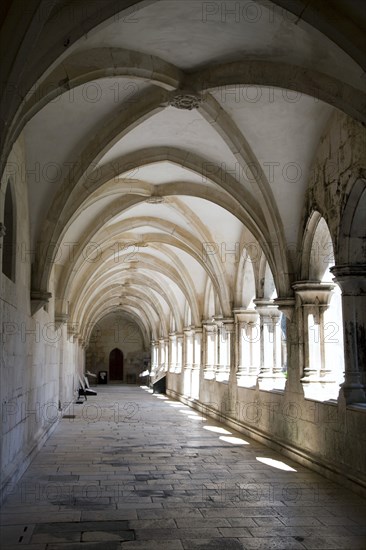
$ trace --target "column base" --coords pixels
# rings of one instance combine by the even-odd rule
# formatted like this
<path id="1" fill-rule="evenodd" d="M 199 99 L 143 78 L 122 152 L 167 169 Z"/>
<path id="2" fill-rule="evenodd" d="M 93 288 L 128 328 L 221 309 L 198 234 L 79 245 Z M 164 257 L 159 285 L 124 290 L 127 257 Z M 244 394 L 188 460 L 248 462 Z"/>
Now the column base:
<path id="1" fill-rule="evenodd" d="M 361 385 L 355 384 L 354 386 L 350 385 L 344 386 L 343 384 L 340 388 L 339 393 L 339 400 L 344 402 L 347 405 L 361 403 L 366 403 L 366 394 L 365 390 Z"/>

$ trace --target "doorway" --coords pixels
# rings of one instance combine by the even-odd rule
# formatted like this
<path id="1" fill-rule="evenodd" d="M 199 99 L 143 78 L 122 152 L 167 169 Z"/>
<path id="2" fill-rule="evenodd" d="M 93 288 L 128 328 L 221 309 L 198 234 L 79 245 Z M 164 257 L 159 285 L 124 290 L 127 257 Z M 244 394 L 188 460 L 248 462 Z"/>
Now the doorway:
<path id="1" fill-rule="evenodd" d="M 110 352 L 109 359 L 109 378 L 112 382 L 112 380 L 123 380 L 123 354 L 121 350 L 116 348 Z"/>

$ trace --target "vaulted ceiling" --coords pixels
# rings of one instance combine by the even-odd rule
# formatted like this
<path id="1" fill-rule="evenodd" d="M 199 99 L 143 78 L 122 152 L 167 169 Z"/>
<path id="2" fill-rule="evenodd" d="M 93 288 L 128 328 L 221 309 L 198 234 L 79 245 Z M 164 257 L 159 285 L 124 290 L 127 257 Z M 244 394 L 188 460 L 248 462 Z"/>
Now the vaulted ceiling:
<path id="1" fill-rule="evenodd" d="M 361 46 L 356 3 L 349 3 L 349 19 L 340 16 L 325 28 L 326 13 L 312 4 L 297 12 L 285 2 L 209 2 L 164 0 L 135 2 L 101 2 L 93 12 L 93 2 L 34 2 L 33 25 L 24 36 L 22 48 L 28 43 L 29 53 L 16 63 L 26 92 L 8 99 L 8 113 L 13 113 L 6 127 L 4 152 L 19 138 L 24 145 L 28 180 L 32 247 L 38 247 L 32 287 L 41 291 L 51 290 L 55 298 L 56 316 L 69 314 L 87 339 L 89 325 L 117 308 L 139 321 L 145 334 L 155 338 L 189 324 L 199 324 L 207 313 L 207 293 L 215 296 L 215 313 L 230 317 L 232 308 L 244 306 L 245 296 L 237 289 L 248 279 L 248 298 L 262 271 L 272 274 L 278 296 L 288 296 L 296 269 L 287 250 L 299 242 L 308 178 L 319 141 L 335 108 L 364 121 L 364 80 L 359 53 Z M 248 253 L 252 260 L 253 278 L 245 267 Z M 333 5 L 338 17 L 344 8 L 342 1 Z"/>

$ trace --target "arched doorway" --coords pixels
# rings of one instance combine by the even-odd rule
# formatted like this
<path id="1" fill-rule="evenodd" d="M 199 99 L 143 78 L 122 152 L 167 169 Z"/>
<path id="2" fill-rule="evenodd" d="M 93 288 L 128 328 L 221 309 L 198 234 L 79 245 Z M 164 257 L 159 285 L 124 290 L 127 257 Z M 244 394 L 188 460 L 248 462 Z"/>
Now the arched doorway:
<path id="1" fill-rule="evenodd" d="M 109 359 L 109 380 L 123 380 L 123 354 L 121 350 L 116 348 L 110 352 Z"/>

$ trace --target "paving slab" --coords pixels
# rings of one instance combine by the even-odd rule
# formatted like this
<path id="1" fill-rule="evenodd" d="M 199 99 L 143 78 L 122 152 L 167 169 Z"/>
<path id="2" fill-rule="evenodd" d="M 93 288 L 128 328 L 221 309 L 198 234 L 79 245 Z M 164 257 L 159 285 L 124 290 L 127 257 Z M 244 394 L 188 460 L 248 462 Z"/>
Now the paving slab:
<path id="1" fill-rule="evenodd" d="M 213 419 L 195 421 L 192 409 L 173 400 L 162 400 L 136 386 L 109 385 L 98 388 L 98 395 L 84 403 L 73 405 L 73 418 L 63 418 L 5 502 L 1 514 L 1 550 L 11 550 L 22 547 L 32 550 L 266 550 L 366 550 L 366 500 L 340 486 L 246 437 L 247 445 L 239 447 L 220 440 L 219 434 L 204 427 L 224 427 Z M 256 460 L 264 457 L 280 460 L 296 470 L 285 472 Z M 133 421 L 121 412 L 131 409 L 131 403 L 136 413 Z M 234 436 L 243 437 L 229 427 L 224 428 Z M 100 413 L 97 419 L 92 415 L 96 410 Z"/>

